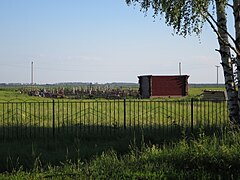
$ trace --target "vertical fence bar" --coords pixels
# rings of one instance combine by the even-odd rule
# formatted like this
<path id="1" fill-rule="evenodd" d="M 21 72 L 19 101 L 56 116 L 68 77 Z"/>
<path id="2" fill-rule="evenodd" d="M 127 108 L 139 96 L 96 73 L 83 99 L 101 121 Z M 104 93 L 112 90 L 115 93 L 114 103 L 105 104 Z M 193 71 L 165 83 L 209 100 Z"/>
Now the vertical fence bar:
<path id="1" fill-rule="evenodd" d="M 216 103 L 215 108 L 216 117 L 214 118 L 216 118 L 214 123 L 213 121 L 213 124 L 216 131 L 218 118 L 218 113 L 221 113 L 219 112 L 221 111 L 218 112 L 218 107 L 219 109 L 218 105 L 219 101 L 216 101 L 215 105 Z"/>
<path id="2" fill-rule="evenodd" d="M 15 111 L 16 115 L 16 137 L 18 140 L 19 136 L 19 131 L 18 127 L 19 129 L 19 124 L 18 111 L 18 102 L 15 103 L 15 106 L 16 110 L 15 108 L 16 113 Z"/>
<path id="3" fill-rule="evenodd" d="M 23 113 L 22 115 L 23 111 L 22 102 L 19 104 L 21 105 L 20 108 L 21 113 L 20 114 L 21 119 L 20 120 L 20 125 L 21 123 L 20 128 L 20 136 L 22 139 L 23 133 L 22 135 L 23 127 L 23 118 L 22 120 L 23 116 Z"/>
<path id="4" fill-rule="evenodd" d="M 67 102 L 66 105 L 67 110 L 66 115 L 66 119 L 67 123 L 66 121 L 67 127 L 67 134 L 69 134 L 69 118 L 68 120 L 69 116 L 69 102 Z"/>
<path id="5" fill-rule="evenodd" d="M 194 108 L 193 110 L 194 106 L 194 101 L 192 97 L 191 102 L 191 131 L 193 134 L 193 126 L 194 114 L 194 110 L 193 112 Z"/>
<path id="6" fill-rule="evenodd" d="M 169 104 L 170 108 L 169 106 L 170 110 L 169 120 L 170 126 L 170 135 L 173 135 L 173 126 L 172 122 L 173 118 L 173 102 L 171 101 L 169 101 Z"/>
<path id="7" fill-rule="evenodd" d="M 145 101 L 145 108 L 146 118 L 145 123 L 146 121 L 145 128 L 146 126 L 146 131 L 148 131 L 148 127 L 149 129 L 148 124 L 148 103 L 149 102 Z"/>
<path id="8" fill-rule="evenodd" d="M 225 103 L 223 105 L 224 113 L 223 117 L 224 119 L 224 123 L 226 123 L 227 118 L 225 117 L 227 117 L 226 112 L 226 108 L 227 110 L 226 105 L 226 101 L 222 102 Z M 225 124 L 223 125 L 225 126 Z"/>
<path id="9" fill-rule="evenodd" d="M 149 101 L 149 121 L 150 129 L 150 133 L 152 130 L 152 101 Z"/>
<path id="10" fill-rule="evenodd" d="M 101 134 L 103 134 L 103 116 L 104 118 L 103 113 L 103 102 L 100 102 L 100 108 L 102 112 L 100 117 L 101 121 Z"/>
<path id="11" fill-rule="evenodd" d="M 162 113 L 162 117 L 161 115 L 162 121 L 162 130 L 163 134 L 162 132 L 164 138 L 165 138 L 165 134 L 166 126 L 165 128 L 166 124 L 165 126 L 165 120 L 164 115 L 165 111 L 164 107 L 165 109 L 165 105 L 163 101 L 161 101 Z"/>
<path id="12" fill-rule="evenodd" d="M 124 112 L 124 130 L 126 130 L 126 99 L 124 97 L 124 106 L 123 104 Z"/>
<path id="13" fill-rule="evenodd" d="M 9 103 L 7 103 L 7 108 L 6 106 L 7 110 L 7 135 L 6 135 L 8 139 L 9 137 L 9 128 L 10 130 L 9 125 Z"/>
<path id="14" fill-rule="evenodd" d="M 11 119 L 10 124 L 11 122 L 10 128 L 11 126 L 10 130 L 11 130 L 10 136 L 11 134 L 11 138 L 13 138 L 13 134 L 14 136 L 13 131 L 14 125 L 13 127 L 14 121 L 14 109 L 13 104 L 14 104 L 12 101 L 11 105 L 10 110 L 11 108 Z"/>
<path id="15" fill-rule="evenodd" d="M 106 115 L 105 128 L 105 133 L 107 133 L 108 127 L 108 104 L 106 100 L 105 103 L 105 111 Z"/>
<path id="16" fill-rule="evenodd" d="M 40 117 L 41 119 L 40 113 L 41 109 L 40 106 L 40 102 L 37 102 L 38 110 L 38 120 L 37 118 L 38 122 L 38 136 L 41 137 L 41 122 L 40 124 L 41 120 Z"/>
<path id="17" fill-rule="evenodd" d="M 208 120 L 207 119 L 208 125 L 208 130 L 210 130 L 210 118 L 209 107 L 210 109 L 209 99 L 207 102 L 207 108 L 208 106 L 207 111 L 207 118 Z"/>
<path id="18" fill-rule="evenodd" d="M 200 100 L 198 100 L 199 104 L 199 119 L 200 129 L 202 126 L 202 101 Z"/>
<path id="19" fill-rule="evenodd" d="M 212 100 L 211 105 L 211 115 L 212 113 L 211 119 L 212 117 L 211 124 L 211 131 L 215 130 L 213 129 L 213 125 L 214 113 L 214 105 Z"/>
<path id="20" fill-rule="evenodd" d="M 91 110 L 90 112 L 91 108 L 91 102 L 87 102 L 88 106 L 87 105 L 88 119 L 87 124 L 88 128 L 88 132 L 90 135 L 91 129 L 91 125 L 90 127 L 91 121 L 90 122 L 91 116 Z"/>
<path id="21" fill-rule="evenodd" d="M 133 100 L 133 116 L 134 114 L 133 121 L 133 127 L 134 125 L 133 130 L 135 133 L 136 127 L 136 102 L 137 101 Z"/>
<path id="22" fill-rule="evenodd" d="M 59 134 L 60 128 L 60 112 L 59 99 L 57 102 L 57 130 Z"/>
<path id="23" fill-rule="evenodd" d="M 34 110 L 33 114 L 33 118 L 34 116 L 33 121 L 33 135 L 35 139 L 36 137 L 36 129 L 37 131 L 36 122 L 37 122 L 36 115 L 36 102 L 34 102 L 33 105 L 33 112 Z"/>
<path id="24" fill-rule="evenodd" d="M 82 134 L 82 101 L 80 101 L 80 106 L 79 104 L 80 108 L 80 114 L 79 112 L 80 120 L 80 124 L 79 131 L 80 129 L 80 134 Z"/>
<path id="25" fill-rule="evenodd" d="M 174 104 L 174 117 L 173 121 L 174 131 L 179 130 L 175 127 L 177 127 L 177 109 L 178 101 L 175 101 Z"/>
<path id="26" fill-rule="evenodd" d="M 118 125 L 117 123 L 118 127 L 117 125 L 119 131 L 120 127 L 120 102 L 121 102 L 118 98 Z M 119 132 L 118 131 L 118 133 L 119 133 Z"/>
<path id="27" fill-rule="evenodd" d="M 184 120 L 186 118 L 185 111 L 185 101 L 183 101 L 185 100 L 181 101 L 181 104 L 182 108 L 179 108 L 182 109 L 182 113 L 181 117 L 179 118 L 181 118 L 180 121 L 180 125 L 184 127 L 185 127 Z M 179 111 L 180 113 L 181 110 Z"/>
<path id="28" fill-rule="evenodd" d="M 3 103 L 3 140 L 5 140 L 5 103 Z"/>
<path id="29" fill-rule="evenodd" d="M 48 101 L 47 104 L 47 116 L 48 114 L 47 118 L 47 122 L 48 136 L 48 137 L 52 136 L 50 135 L 51 127 L 51 118 L 52 120 L 51 115 L 51 109 L 50 111 L 51 104 L 49 103 L 52 103 Z"/>
<path id="30" fill-rule="evenodd" d="M 179 99 L 178 104 L 178 121 L 177 122 L 179 127 L 179 131 L 181 131 L 181 102 Z M 183 116 L 184 116 L 184 115 L 183 114 Z"/>
<path id="31" fill-rule="evenodd" d="M 97 128 L 96 126 L 97 130 L 97 134 L 99 131 L 99 104 L 97 100 L 96 104 L 97 108 L 97 116 L 96 114 L 97 118 L 96 120 L 97 120 L 96 124 Z"/>
<path id="32" fill-rule="evenodd" d="M 32 104 L 30 101 L 29 105 L 29 109 L 30 119 L 29 131 L 30 129 L 30 136 L 29 136 L 31 139 L 32 135 Z"/>
<path id="33" fill-rule="evenodd" d="M 143 132 L 144 128 L 144 101 L 141 101 L 141 129 Z"/>
<path id="34" fill-rule="evenodd" d="M 78 106 L 79 106 L 78 102 L 75 102 L 75 104 L 76 108 L 75 106 L 76 112 L 76 130 L 75 130 L 77 134 L 77 138 L 79 135 L 79 123 L 80 123 L 78 120 L 78 116 L 79 116 L 79 121 L 81 119 L 81 116 L 78 115 L 81 113 L 79 112 L 78 111 Z"/>
<path id="35" fill-rule="evenodd" d="M 137 103 L 138 107 L 137 109 L 138 113 L 137 111 L 138 117 L 137 116 L 138 125 L 138 132 L 140 132 L 140 104 L 138 99 L 138 105 Z"/>
<path id="36" fill-rule="evenodd" d="M 70 102 L 70 117 L 69 115 L 70 119 L 70 128 L 71 126 L 70 130 L 70 134 L 74 133 L 73 132 L 73 102 Z"/>
<path id="37" fill-rule="evenodd" d="M 52 135 L 54 139 L 55 137 L 55 102 L 53 99 L 52 104 Z"/>
<path id="38" fill-rule="evenodd" d="M 52 135 L 52 131 L 51 133 L 52 129 L 52 103 L 53 102 L 49 101 L 47 103 L 47 125 L 48 133 L 48 137 L 49 139 Z"/>
<path id="39" fill-rule="evenodd" d="M 83 105 L 83 131 L 85 134 L 86 128 L 86 103 L 84 100 Z"/>
<path id="40" fill-rule="evenodd" d="M 91 123 L 92 131 L 93 133 L 95 130 L 95 103 L 93 100 L 92 105 L 92 119 Z"/>
<path id="41" fill-rule="evenodd" d="M 185 132 L 188 132 L 190 126 L 189 123 L 189 101 L 187 100 L 185 101 L 184 102 L 184 108 L 183 106 L 185 116 L 183 120 L 182 119 L 182 124 L 186 127 L 188 127 L 184 129 L 186 129 Z"/>
<path id="42" fill-rule="evenodd" d="M 61 105 L 62 103 L 61 110 L 62 114 L 61 112 L 62 122 L 62 131 L 64 135 L 66 132 L 66 125 L 65 118 L 64 107 L 64 103 L 62 99 Z"/>
<path id="43" fill-rule="evenodd" d="M 199 125 L 198 121 L 199 111 L 198 113 L 199 108 L 198 105 L 198 101 L 197 100 L 193 101 L 196 103 L 194 103 L 195 107 L 195 112 L 194 113 L 195 117 L 194 118 L 195 122 L 194 126 L 195 124 L 195 128 L 196 128 L 200 127 L 197 125 Z"/>
<path id="44" fill-rule="evenodd" d="M 128 100 L 128 108 L 129 106 L 128 111 L 128 120 L 127 118 L 128 122 L 128 127 L 129 125 L 128 129 L 129 127 L 129 132 L 133 131 L 132 130 L 132 119 L 131 112 L 132 112 L 131 108 L 132 104 L 131 100 Z"/>
<path id="45" fill-rule="evenodd" d="M 116 103 L 114 98 L 114 108 L 113 106 L 114 114 L 114 120 L 113 125 L 114 135 L 116 132 L 116 106 L 115 102 Z"/>
<path id="46" fill-rule="evenodd" d="M 203 102 L 203 115 L 204 125 L 205 130 L 207 126 L 206 123 L 206 101 L 205 100 L 201 102 Z"/>
<path id="47" fill-rule="evenodd" d="M 157 105 L 157 110 L 158 116 L 157 120 L 158 126 L 158 133 L 160 131 L 161 133 L 161 127 L 159 126 L 161 126 L 160 122 L 161 124 L 160 119 L 160 109 L 161 111 L 160 107 L 160 103 L 158 100 Z"/>
<path id="48" fill-rule="evenodd" d="M 74 110 L 75 116 L 75 122 L 74 126 L 75 126 L 74 130 L 76 134 L 77 138 L 78 136 L 78 103 L 76 102 L 74 102 L 75 112 Z"/>
<path id="49" fill-rule="evenodd" d="M 108 101 L 110 106 L 109 109 L 109 118 L 110 116 L 109 121 L 109 126 L 110 136 L 112 133 L 112 120 L 111 122 L 112 116 L 112 110 L 111 105 L 112 107 L 112 101 L 110 100 Z"/>
<path id="50" fill-rule="evenodd" d="M 169 113 L 169 104 L 167 100 L 166 102 L 166 107 L 165 105 L 166 109 L 166 128 L 167 136 L 169 133 L 169 116 L 170 118 Z"/>
<path id="51" fill-rule="evenodd" d="M 44 124 L 45 118 L 45 112 L 44 114 L 45 110 L 44 112 L 45 106 L 44 102 L 45 103 L 43 100 L 42 105 L 42 118 L 43 116 L 42 121 L 43 129 L 42 134 L 43 132 L 43 137 L 45 137 L 45 122 Z"/>

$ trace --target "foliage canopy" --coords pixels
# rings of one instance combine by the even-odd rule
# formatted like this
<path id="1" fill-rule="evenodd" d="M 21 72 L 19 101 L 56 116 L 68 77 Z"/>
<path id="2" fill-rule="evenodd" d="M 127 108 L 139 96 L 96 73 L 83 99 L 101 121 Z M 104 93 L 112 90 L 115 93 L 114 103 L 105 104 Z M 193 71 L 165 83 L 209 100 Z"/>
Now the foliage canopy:
<path id="1" fill-rule="evenodd" d="M 153 10 L 153 17 L 155 18 L 159 15 L 160 15 L 165 18 L 165 23 L 169 26 L 173 27 L 174 30 L 176 34 L 186 36 L 186 35 L 190 35 L 194 33 L 198 35 L 200 34 L 203 26 L 206 21 L 206 17 L 211 14 L 209 14 L 209 9 L 213 14 L 214 12 L 215 7 L 214 2 L 214 0 L 126 0 L 127 5 L 132 5 L 137 6 L 135 5 L 139 4 L 141 9 L 144 13 L 150 12 L 148 11 Z M 226 0 L 218 0 L 221 1 L 226 4 Z"/>

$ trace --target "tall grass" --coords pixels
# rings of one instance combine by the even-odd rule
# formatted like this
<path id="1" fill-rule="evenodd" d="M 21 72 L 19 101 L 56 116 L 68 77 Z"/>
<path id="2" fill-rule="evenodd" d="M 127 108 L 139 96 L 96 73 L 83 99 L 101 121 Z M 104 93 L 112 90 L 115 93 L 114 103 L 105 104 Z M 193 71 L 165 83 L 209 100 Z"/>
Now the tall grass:
<path id="1" fill-rule="evenodd" d="M 76 159 L 72 159 L 66 151 L 65 158 L 59 165 L 44 164 L 41 156 L 37 156 L 34 161 L 32 169 L 24 170 L 24 166 L 19 166 L 11 172 L 1 173 L 0 178 L 33 179 L 43 179 L 47 178 L 52 179 L 108 179 L 162 179 L 166 178 L 175 179 L 233 179 L 237 178 L 240 172 L 239 168 L 240 164 L 240 132 L 233 132 L 229 131 L 219 136 L 207 136 L 202 132 L 198 138 L 190 139 L 183 139 L 178 142 L 158 144 L 145 143 L 144 137 L 140 146 L 138 146 L 137 139 L 133 139 L 127 152 L 122 154 L 113 148 L 103 151 L 98 155 L 92 156 L 87 160 L 82 159 L 79 157 Z"/>

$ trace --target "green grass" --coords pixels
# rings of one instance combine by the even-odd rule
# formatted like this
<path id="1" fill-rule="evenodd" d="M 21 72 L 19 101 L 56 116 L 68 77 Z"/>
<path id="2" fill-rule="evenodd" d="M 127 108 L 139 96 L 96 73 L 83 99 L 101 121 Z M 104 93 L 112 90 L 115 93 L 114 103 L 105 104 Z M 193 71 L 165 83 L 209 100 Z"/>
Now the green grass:
<path id="1" fill-rule="evenodd" d="M 237 178 L 240 172 L 239 168 L 240 162 L 240 132 L 228 132 L 220 137 L 218 136 L 206 137 L 203 132 L 198 138 L 188 140 L 190 139 L 184 139 L 171 144 L 165 143 L 157 145 L 144 143 L 143 139 L 140 145 L 135 144 L 136 139 L 132 141 L 127 152 L 123 154 L 112 148 L 110 150 L 106 150 L 97 155 L 91 156 L 91 158 L 87 160 L 81 159 L 82 158 L 72 159 L 69 155 L 69 151 L 65 152 L 65 159 L 58 165 L 44 164 L 41 154 L 37 155 L 33 149 L 31 154 L 35 154 L 35 158 L 32 163 L 33 165 L 32 169 L 25 170 L 20 164 L 14 168 L 12 172 L 5 172 L 0 175 L 0 178 L 19 179 L 60 179 L 58 178 L 67 179 L 162 179 L 166 178 L 171 179 L 233 179 Z"/>
<path id="2" fill-rule="evenodd" d="M 0 103 L 0 138 L 13 138 L 33 136 L 33 137 L 52 136 L 53 132 L 53 119 L 56 136 L 61 135 L 67 136 L 73 134 L 77 135 L 97 133 L 100 134 L 115 133 L 124 132 L 124 125 L 128 131 L 135 129 L 141 133 L 142 130 L 158 134 L 157 131 L 163 136 L 167 136 L 172 133 L 177 135 L 185 131 L 191 131 L 191 128 L 195 129 L 200 128 L 209 129 L 216 128 L 220 129 L 228 124 L 228 120 L 226 103 L 212 102 L 200 102 L 196 101 L 192 105 L 190 101 L 170 101 L 142 100 L 144 101 L 136 100 L 127 100 L 125 104 L 123 100 L 117 101 L 105 101 L 101 100 L 97 101 L 84 101 L 55 101 L 55 103 L 51 102 L 26 102 L 22 103 L 20 102 Z"/>
<path id="3" fill-rule="evenodd" d="M 16 88 L 0 88 L 0 102 L 17 101 L 36 101 L 43 100 L 39 97 L 33 97 L 29 96 L 26 94 L 21 94 L 19 90 Z"/>
<path id="4" fill-rule="evenodd" d="M 150 133 L 146 133 L 135 135 L 117 135 L 99 136 L 101 135 L 86 136 L 82 135 L 77 138 L 67 137 L 62 136 L 55 139 L 49 138 L 39 139 L 33 140 L 29 139 L 25 139 L 10 141 L 5 140 L 0 142 L 0 175 L 0 179 L 167 179 L 233 179 L 238 178 L 240 162 L 240 134 L 239 130 L 233 130 L 225 128 L 219 133 L 208 135 L 202 128 L 198 134 L 188 136 L 181 131 L 177 136 L 164 139 L 158 134 Z M 11 90 L 2 89 L 0 92 L 0 99 L 6 101 L 17 99 L 21 101 L 43 100 L 37 97 L 32 99 L 26 95 L 19 94 L 16 90 Z M 135 106 L 127 104 L 132 110 L 139 107 L 147 110 L 147 117 L 153 120 L 159 115 L 154 109 L 159 108 L 159 104 L 153 101 L 151 105 Z M 200 116 L 201 109 L 194 111 L 194 118 L 200 118 L 207 119 L 209 112 L 205 112 Z M 194 97 L 201 93 L 202 88 L 194 88 L 190 90 L 190 97 Z M 63 108 L 64 115 L 77 108 L 69 104 Z M 168 102 L 170 110 L 177 113 L 183 107 L 173 106 Z M 203 105 L 216 108 L 220 105 L 210 104 Z M 161 113 L 168 113 L 161 108 Z M 132 114 L 132 121 L 135 116 L 139 114 Z M 200 107 L 199 104 L 194 104 L 194 107 Z M 170 126 L 168 130 L 175 130 Z M 165 124 L 170 122 L 165 119 Z M 91 119 L 84 119 L 90 122 Z M 169 113 L 166 117 L 173 114 Z M 115 105 L 112 104 L 112 110 Z M 152 128 L 147 127 L 149 131 Z M 112 123 L 115 120 L 111 119 Z"/>
<path id="5" fill-rule="evenodd" d="M 205 90 L 219 90 L 223 91 L 226 89 L 223 87 L 203 87 L 199 88 L 201 87 L 194 88 L 196 87 L 191 87 L 190 89 L 189 87 L 189 92 L 187 97 L 185 98 L 199 98 L 199 97 L 203 92 Z"/>

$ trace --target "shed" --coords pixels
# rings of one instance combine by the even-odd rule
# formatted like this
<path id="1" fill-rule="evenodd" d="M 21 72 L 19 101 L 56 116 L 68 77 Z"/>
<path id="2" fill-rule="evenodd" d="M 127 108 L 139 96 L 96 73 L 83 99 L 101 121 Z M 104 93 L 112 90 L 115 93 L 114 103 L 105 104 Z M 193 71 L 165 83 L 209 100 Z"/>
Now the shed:
<path id="1" fill-rule="evenodd" d="M 141 98 L 145 98 L 164 97 L 175 97 L 184 96 L 188 95 L 188 80 L 189 76 L 187 75 L 171 75 L 159 76 L 149 75 L 146 75 L 142 76 L 138 76 L 139 80 L 140 87 L 139 89 Z"/>

